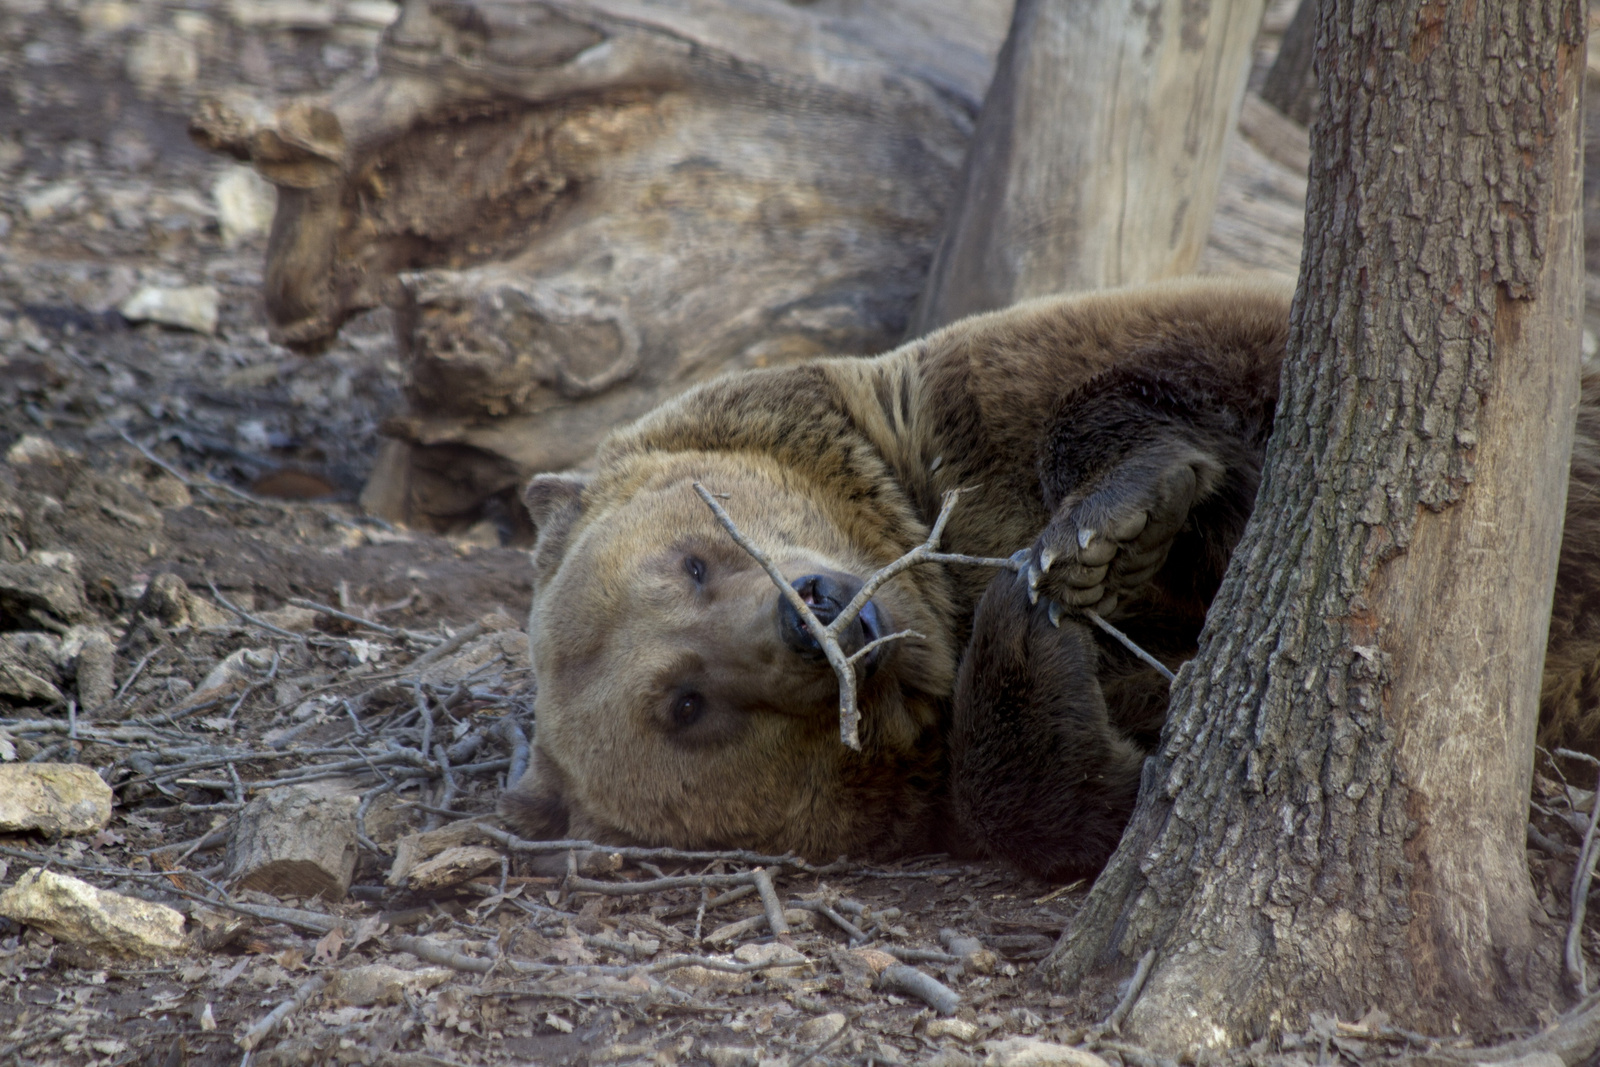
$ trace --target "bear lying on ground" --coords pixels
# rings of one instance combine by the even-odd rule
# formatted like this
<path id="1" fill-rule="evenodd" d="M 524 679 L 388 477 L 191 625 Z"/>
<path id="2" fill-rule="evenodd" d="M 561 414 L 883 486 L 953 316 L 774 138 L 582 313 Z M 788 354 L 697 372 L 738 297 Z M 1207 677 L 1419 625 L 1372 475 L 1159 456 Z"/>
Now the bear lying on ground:
<path id="1" fill-rule="evenodd" d="M 1133 806 L 1143 756 L 1156 745 L 1166 709 L 1167 681 L 1072 612 L 1091 606 L 1173 668 L 1191 655 L 1208 605 L 1253 504 L 1276 401 L 1291 292 L 1267 283 L 1193 281 L 1040 301 L 965 320 L 878 358 L 830 360 L 727 377 L 696 389 L 606 439 L 593 477 L 539 476 L 525 496 L 538 528 L 530 638 L 538 687 L 533 765 L 502 806 L 522 832 L 623 844 L 794 851 L 814 859 L 975 848 L 1047 879 L 1097 872 L 1113 849 Z M 1544 688 L 1541 741 L 1595 747 L 1600 664 L 1600 377 L 1586 382 Z M 878 647 L 860 685 L 861 751 L 840 744 L 836 678 L 765 572 L 732 541 L 691 487 L 698 480 L 718 495 L 739 527 L 769 553 L 825 622 L 861 587 L 862 579 L 924 540 L 947 489 L 967 488 L 946 529 L 943 550 L 993 558 L 1030 547 L 1031 573 L 946 566 L 918 566 L 884 585 L 845 640 L 847 652 L 894 630 L 920 634 Z"/>

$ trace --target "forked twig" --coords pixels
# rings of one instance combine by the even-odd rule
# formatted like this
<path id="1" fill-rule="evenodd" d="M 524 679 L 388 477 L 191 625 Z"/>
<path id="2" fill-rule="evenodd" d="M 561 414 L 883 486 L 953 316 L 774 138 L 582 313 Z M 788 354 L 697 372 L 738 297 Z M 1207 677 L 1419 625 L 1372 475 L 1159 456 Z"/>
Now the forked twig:
<path id="1" fill-rule="evenodd" d="M 772 559 L 740 530 L 707 487 L 698 481 L 692 486 L 733 540 L 764 569 L 823 652 L 839 682 L 840 725 L 841 741 L 852 749 L 860 750 L 859 730 L 860 714 L 857 698 L 855 666 L 865 655 L 891 641 L 926 636 L 906 629 L 874 639 L 852 654 L 845 653 L 838 637 L 853 624 L 872 597 L 885 583 L 912 567 L 927 563 L 960 564 L 1005 569 L 1021 574 L 1027 565 L 1022 553 L 1011 557 L 979 557 L 937 551 L 944 529 L 964 489 L 953 489 L 944 494 L 940 511 L 927 539 L 867 578 L 861 588 L 828 625 L 821 622 Z M 1175 678 L 1170 670 L 1095 612 L 1086 610 L 1082 614 L 1171 681 Z"/>
<path id="2" fill-rule="evenodd" d="M 962 490 L 951 490 L 944 495 L 941 510 L 926 540 L 872 575 L 829 625 L 821 622 L 772 559 L 743 534 L 711 492 L 698 480 L 692 486 L 727 532 L 765 570 L 823 652 L 839 681 L 841 741 L 851 749 L 860 750 L 859 729 L 860 714 L 856 694 L 855 661 L 868 649 L 890 641 L 917 635 L 912 631 L 901 631 L 875 640 L 852 656 L 845 653 L 838 638 L 852 624 L 877 590 L 904 571 L 920 563 L 958 563 L 1014 569 L 1018 566 L 1009 559 L 975 557 L 937 552 L 938 543 Z"/>

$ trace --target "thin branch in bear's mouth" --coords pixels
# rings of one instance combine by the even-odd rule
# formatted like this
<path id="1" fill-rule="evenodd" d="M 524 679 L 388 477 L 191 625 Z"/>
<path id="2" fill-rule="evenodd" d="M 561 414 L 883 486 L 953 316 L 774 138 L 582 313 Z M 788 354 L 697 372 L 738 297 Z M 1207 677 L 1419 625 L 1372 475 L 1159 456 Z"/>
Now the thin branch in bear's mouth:
<path id="1" fill-rule="evenodd" d="M 936 551 L 946 525 L 963 490 L 957 489 L 944 494 L 941 510 L 926 540 L 867 578 L 855 596 L 828 625 L 821 622 L 798 591 L 790 584 L 775 562 L 744 535 L 709 490 L 698 481 L 692 486 L 734 541 L 762 566 L 822 650 L 839 681 L 841 741 L 850 748 L 860 750 L 859 728 L 860 714 L 857 699 L 855 665 L 869 653 L 893 640 L 925 636 L 910 629 L 875 638 L 853 654 L 846 654 L 839 640 L 844 631 L 852 626 L 873 595 L 889 580 L 920 563 L 956 563 L 1019 570 L 1019 564 L 1008 558 L 975 557 Z"/>
<path id="2" fill-rule="evenodd" d="M 698 480 L 692 487 L 712 511 L 717 520 L 743 550 L 759 563 L 797 614 L 832 666 L 839 683 L 841 741 L 852 749 L 860 750 L 856 665 L 870 653 L 895 640 L 927 637 L 910 629 L 874 638 L 853 654 L 846 654 L 838 637 L 853 624 L 874 595 L 887 581 L 916 565 L 927 563 L 959 564 L 989 567 L 1023 573 L 1027 567 L 1027 550 L 1006 558 L 969 556 L 936 551 L 954 507 L 966 489 L 958 488 L 944 493 L 941 510 L 926 540 L 867 578 L 858 592 L 830 624 L 823 624 L 800 593 L 790 584 L 774 561 L 744 535 L 716 499 L 728 494 L 713 494 Z M 1175 680 L 1173 672 L 1091 609 L 1080 613 L 1164 676 L 1170 683 Z M 1052 623 L 1060 617 L 1052 611 Z"/>

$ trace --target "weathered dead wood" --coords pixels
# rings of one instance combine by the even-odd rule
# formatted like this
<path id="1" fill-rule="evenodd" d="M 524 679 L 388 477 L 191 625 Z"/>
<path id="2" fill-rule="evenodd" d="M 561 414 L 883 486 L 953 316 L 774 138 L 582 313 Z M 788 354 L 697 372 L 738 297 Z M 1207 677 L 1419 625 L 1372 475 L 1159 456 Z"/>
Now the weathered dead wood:
<path id="1" fill-rule="evenodd" d="M 1006 23 L 1009 0 L 905 0 L 867 5 L 790 5 L 748 0 L 468 0 L 410 0 L 382 43 L 378 74 L 326 93 L 275 103 L 241 91 L 208 101 L 192 119 L 198 140 L 249 161 L 279 189 L 264 294 L 275 340 L 315 349 L 361 308 L 394 306 L 411 407 L 388 424 L 396 441 L 380 458 L 363 501 L 375 514 L 437 528 L 474 519 L 488 498 L 541 471 L 578 463 L 606 430 L 716 372 L 827 353 L 880 351 L 899 339 L 924 274 Z"/>
<path id="2" fill-rule="evenodd" d="M 257 889 L 280 896 L 344 899 L 352 879 L 357 853 L 354 820 L 357 796 L 326 796 L 301 785 L 276 789 L 254 799 L 239 813 L 237 826 L 227 854 L 228 879 L 239 888 Z"/>
<path id="3" fill-rule="evenodd" d="M 880 988 L 918 997 L 941 1015 L 952 1015 L 960 1008 L 961 998 L 958 993 L 921 971 L 907 964 L 897 963 L 883 969 L 878 976 L 877 983 Z"/>
<path id="4" fill-rule="evenodd" d="M 1203 5 L 1164 0 L 1149 4 L 1019 0 L 966 162 L 961 187 L 910 329 L 916 335 L 972 313 L 1001 308 L 1028 297 L 1156 280 L 1189 272 L 1198 262 L 1210 227 L 1227 140 L 1235 122 L 1263 5 L 1260 0 L 1223 0 Z"/>

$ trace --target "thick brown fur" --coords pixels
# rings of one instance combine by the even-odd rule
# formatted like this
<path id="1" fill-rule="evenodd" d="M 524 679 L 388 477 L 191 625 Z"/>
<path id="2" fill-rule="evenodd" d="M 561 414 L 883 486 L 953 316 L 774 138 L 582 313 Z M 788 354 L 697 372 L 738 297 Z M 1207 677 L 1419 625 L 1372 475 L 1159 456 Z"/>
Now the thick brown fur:
<path id="1" fill-rule="evenodd" d="M 1165 714 L 1165 682 L 1070 613 L 1093 605 L 1170 664 L 1187 657 L 1252 503 L 1275 404 L 1290 292 L 1274 284 L 1196 280 L 1030 303 L 963 321 L 876 359 L 843 359 L 731 376 L 698 388 L 606 439 L 592 478 L 540 476 L 526 497 L 539 531 L 530 637 L 538 688 L 534 767 L 504 798 L 504 810 L 524 832 L 623 843 L 792 850 L 815 859 L 973 846 L 1047 878 L 1096 871 L 1114 846 L 1133 803 L 1142 757 L 1155 743 Z M 947 489 L 968 489 L 946 530 L 945 550 L 991 557 L 1029 549 L 1033 575 L 921 566 L 888 583 L 873 600 L 891 627 L 923 635 L 891 644 L 861 690 L 861 752 L 839 743 L 836 684 L 826 663 L 785 642 L 773 583 L 718 525 L 690 485 L 697 480 L 721 495 L 731 517 L 794 581 L 811 574 L 864 577 L 923 540 Z M 1586 388 L 1545 687 L 1544 740 L 1600 742 L 1600 383 Z"/>

